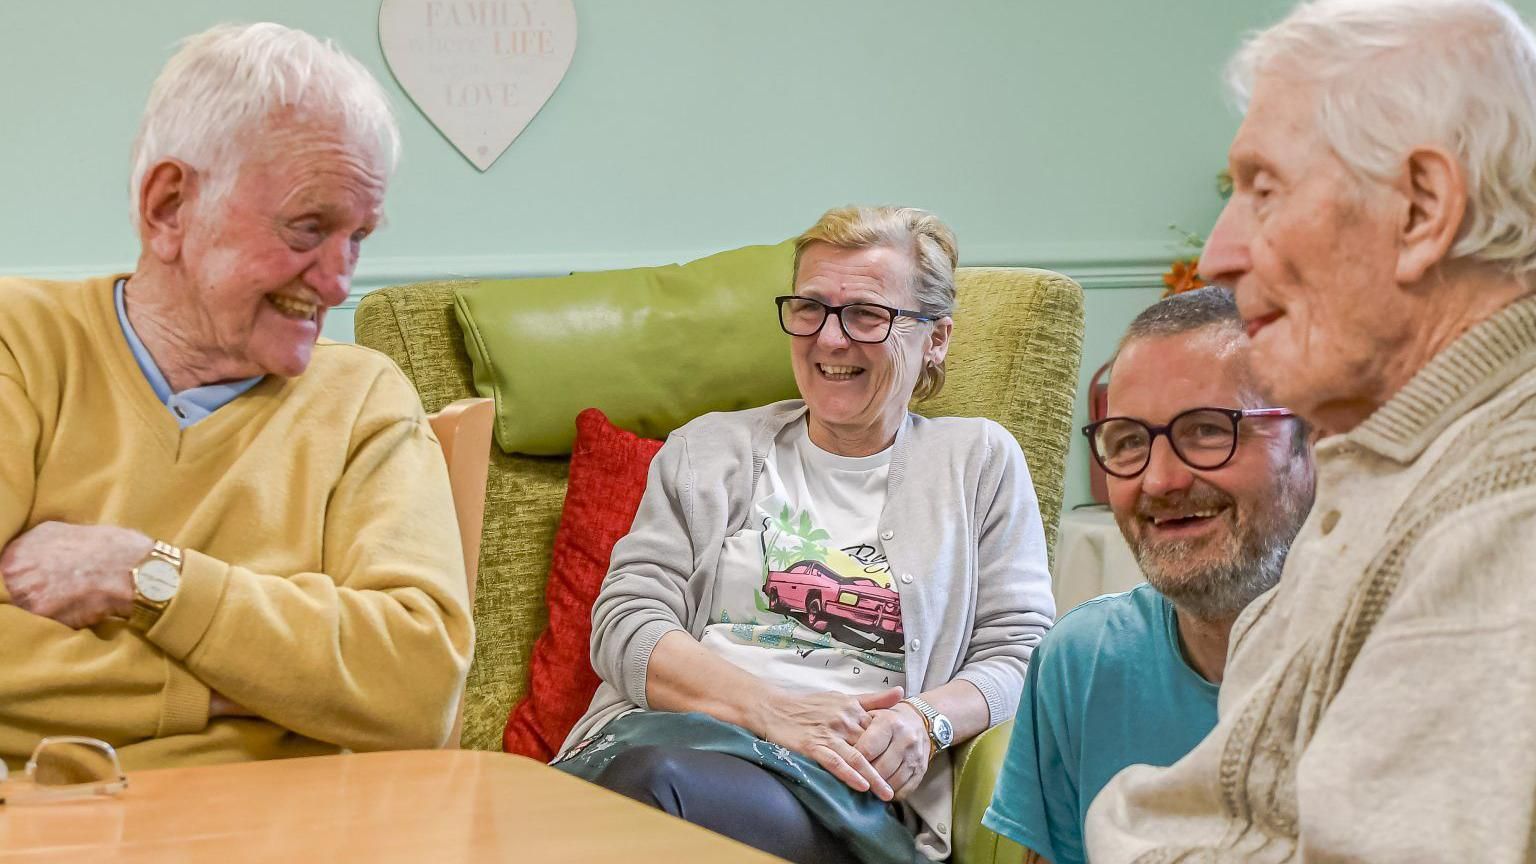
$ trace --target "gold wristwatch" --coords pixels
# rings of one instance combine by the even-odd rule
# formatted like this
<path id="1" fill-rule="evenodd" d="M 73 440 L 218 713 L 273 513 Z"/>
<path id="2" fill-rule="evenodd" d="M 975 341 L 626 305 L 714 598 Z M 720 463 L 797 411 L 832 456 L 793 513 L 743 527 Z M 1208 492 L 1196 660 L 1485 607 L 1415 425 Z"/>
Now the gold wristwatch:
<path id="1" fill-rule="evenodd" d="M 147 631 L 155 624 L 174 598 L 179 588 L 182 565 L 182 553 L 180 549 L 162 541 L 155 541 L 150 552 L 132 571 L 134 590 L 133 610 L 129 619 L 130 625 L 142 631 Z"/>

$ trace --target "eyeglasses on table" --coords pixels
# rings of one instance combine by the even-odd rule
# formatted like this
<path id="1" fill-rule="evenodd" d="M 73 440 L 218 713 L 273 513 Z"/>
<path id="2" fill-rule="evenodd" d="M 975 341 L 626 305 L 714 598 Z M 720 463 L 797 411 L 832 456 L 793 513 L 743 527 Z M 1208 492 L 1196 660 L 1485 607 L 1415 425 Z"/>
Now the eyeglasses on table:
<path id="1" fill-rule="evenodd" d="M 74 736 L 45 737 L 38 743 L 20 776 L 11 776 L 4 763 L 0 761 L 0 804 L 27 804 L 74 800 L 117 795 L 127 787 L 127 780 L 115 750 L 109 743 L 93 738 Z"/>

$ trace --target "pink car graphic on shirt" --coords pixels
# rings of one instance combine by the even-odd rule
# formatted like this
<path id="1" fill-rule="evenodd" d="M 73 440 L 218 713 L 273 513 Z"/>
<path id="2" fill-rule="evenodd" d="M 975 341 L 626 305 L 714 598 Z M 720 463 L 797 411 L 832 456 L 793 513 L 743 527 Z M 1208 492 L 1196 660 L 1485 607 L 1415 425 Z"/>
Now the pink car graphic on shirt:
<path id="1" fill-rule="evenodd" d="M 904 645 L 899 594 L 864 576 L 842 577 L 821 562 L 807 560 L 796 563 L 784 571 L 769 571 L 763 589 L 771 610 L 794 618 L 817 632 L 826 632 L 834 623 L 872 633 L 882 650 L 899 651 Z"/>

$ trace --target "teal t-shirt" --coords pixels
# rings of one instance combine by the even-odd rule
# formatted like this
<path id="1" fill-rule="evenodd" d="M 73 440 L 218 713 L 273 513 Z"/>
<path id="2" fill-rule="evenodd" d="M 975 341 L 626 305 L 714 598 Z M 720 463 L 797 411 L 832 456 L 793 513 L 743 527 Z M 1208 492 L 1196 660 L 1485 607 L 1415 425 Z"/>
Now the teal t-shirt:
<path id="1" fill-rule="evenodd" d="M 1083 822 L 1092 800 L 1116 773 L 1130 764 L 1170 765 L 1190 751 L 1216 725 L 1218 687 L 1199 676 L 1184 659 L 1178 643 L 1177 624 L 1172 604 L 1148 584 L 1089 601 L 1065 614 L 1033 653 L 1004 764 L 982 824 L 1058 864 L 1084 863 Z"/>

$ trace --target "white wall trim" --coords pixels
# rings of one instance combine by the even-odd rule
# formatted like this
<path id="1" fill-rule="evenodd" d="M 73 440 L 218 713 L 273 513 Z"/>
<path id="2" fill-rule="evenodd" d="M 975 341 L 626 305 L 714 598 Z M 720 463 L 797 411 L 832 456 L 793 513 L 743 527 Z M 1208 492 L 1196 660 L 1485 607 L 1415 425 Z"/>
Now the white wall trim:
<path id="1" fill-rule="evenodd" d="M 607 270 L 692 260 L 719 250 L 691 250 L 674 253 L 588 253 L 486 256 L 433 256 L 366 259 L 358 265 L 350 297 L 338 308 L 353 309 L 363 295 L 383 286 L 433 280 L 541 277 L 562 275 L 575 271 Z M 980 249 L 975 256 L 964 256 L 962 266 L 1036 267 L 1061 272 L 1075 279 L 1087 290 L 1160 287 L 1162 275 L 1173 255 L 1160 258 L 1149 256 L 1116 258 L 1058 257 L 1022 255 L 1001 250 Z M 121 263 L 91 267 L 63 266 L 0 268 L 1 272 L 42 279 L 70 280 L 131 270 L 131 264 Z"/>

